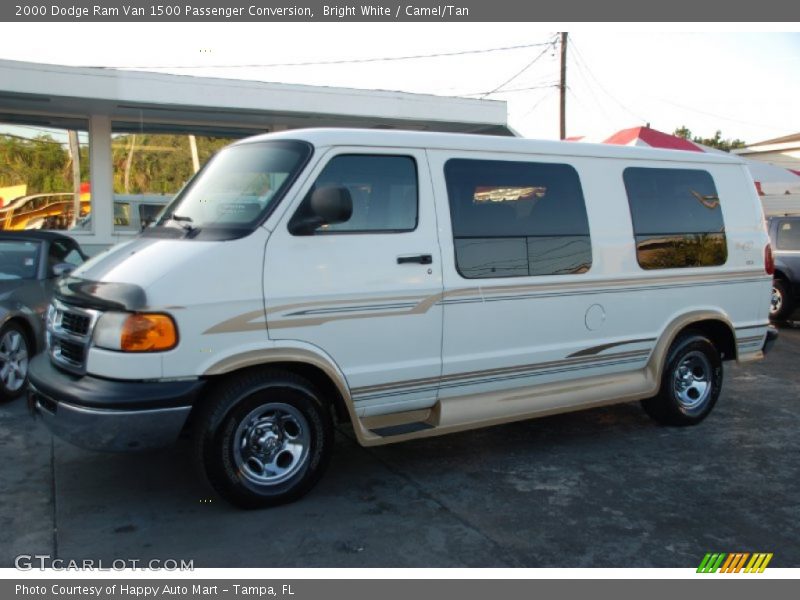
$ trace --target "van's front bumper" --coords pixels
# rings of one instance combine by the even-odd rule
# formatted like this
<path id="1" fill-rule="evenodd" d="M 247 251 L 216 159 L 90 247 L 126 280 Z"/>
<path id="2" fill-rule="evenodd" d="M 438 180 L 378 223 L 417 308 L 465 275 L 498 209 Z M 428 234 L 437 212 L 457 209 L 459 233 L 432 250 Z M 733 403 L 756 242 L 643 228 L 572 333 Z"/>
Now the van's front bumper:
<path id="1" fill-rule="evenodd" d="M 83 448 L 94 450 L 119 451 L 143 450 L 165 446 L 175 442 L 186 422 L 195 399 L 205 383 L 201 380 L 171 381 L 131 381 L 102 379 L 86 375 L 79 377 L 66 373 L 54 367 L 45 353 L 33 359 L 30 364 L 28 402 L 29 409 L 34 416 L 42 420 L 54 435 Z"/>

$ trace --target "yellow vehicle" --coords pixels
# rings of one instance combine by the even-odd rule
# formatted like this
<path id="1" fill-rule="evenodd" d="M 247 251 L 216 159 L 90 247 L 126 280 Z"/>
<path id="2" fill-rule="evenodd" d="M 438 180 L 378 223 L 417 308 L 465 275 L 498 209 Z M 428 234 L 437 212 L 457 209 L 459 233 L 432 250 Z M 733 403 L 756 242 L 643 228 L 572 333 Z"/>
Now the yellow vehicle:
<path id="1" fill-rule="evenodd" d="M 45 193 L 22 196 L 11 201 L 7 206 L 0 208 L 0 229 L 7 230 L 50 229 L 67 229 L 72 221 L 74 208 L 74 194 L 69 192 L 61 193 Z M 81 205 L 79 218 L 89 215 L 90 209 L 90 194 L 81 194 Z"/>

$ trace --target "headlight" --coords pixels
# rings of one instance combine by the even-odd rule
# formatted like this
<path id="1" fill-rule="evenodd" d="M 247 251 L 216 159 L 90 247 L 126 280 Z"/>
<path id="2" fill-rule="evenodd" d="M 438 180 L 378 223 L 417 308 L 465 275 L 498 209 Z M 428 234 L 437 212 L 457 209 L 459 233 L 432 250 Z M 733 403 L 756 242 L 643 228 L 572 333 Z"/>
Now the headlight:
<path id="1" fill-rule="evenodd" d="M 106 312 L 100 318 L 96 324 L 93 337 L 95 345 L 102 348 L 127 352 L 153 352 L 170 350 L 176 346 L 178 341 L 177 328 L 173 319 L 168 315 L 160 313 L 134 313 Z"/>

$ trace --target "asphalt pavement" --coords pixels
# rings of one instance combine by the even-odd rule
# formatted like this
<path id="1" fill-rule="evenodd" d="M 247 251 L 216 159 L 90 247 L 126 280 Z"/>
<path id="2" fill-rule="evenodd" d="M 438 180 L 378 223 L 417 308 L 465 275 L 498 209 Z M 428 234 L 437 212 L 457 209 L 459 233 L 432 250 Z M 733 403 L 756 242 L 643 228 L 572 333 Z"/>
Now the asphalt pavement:
<path id="1" fill-rule="evenodd" d="M 220 500 L 196 473 L 187 443 L 163 451 L 126 455 L 85 452 L 56 439 L 29 417 L 21 400 L 0 407 L 0 566 L 11 567 L 17 554 L 44 554 L 64 559 L 192 559 L 195 567 L 696 567 L 706 552 L 773 552 L 771 567 L 800 567 L 800 435 L 800 328 L 785 327 L 772 353 L 763 362 L 742 366 L 726 363 L 724 391 L 713 413 L 700 426 L 678 429 L 658 426 L 634 403 L 377 448 L 360 448 L 346 426 L 340 429 L 331 469 L 310 495 L 295 504 L 261 511 L 241 511 Z"/>

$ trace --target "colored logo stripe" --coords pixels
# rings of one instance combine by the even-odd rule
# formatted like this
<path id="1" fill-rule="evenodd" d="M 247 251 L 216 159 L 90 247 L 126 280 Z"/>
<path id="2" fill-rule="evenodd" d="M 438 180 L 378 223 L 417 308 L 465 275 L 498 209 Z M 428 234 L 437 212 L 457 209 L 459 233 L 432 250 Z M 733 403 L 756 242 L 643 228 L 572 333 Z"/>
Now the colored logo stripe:
<path id="1" fill-rule="evenodd" d="M 701 562 L 696 572 L 701 573 L 738 573 L 743 571 L 745 573 L 763 573 L 773 556 L 773 553 L 755 553 L 751 555 L 750 553 L 707 553 Z"/>

